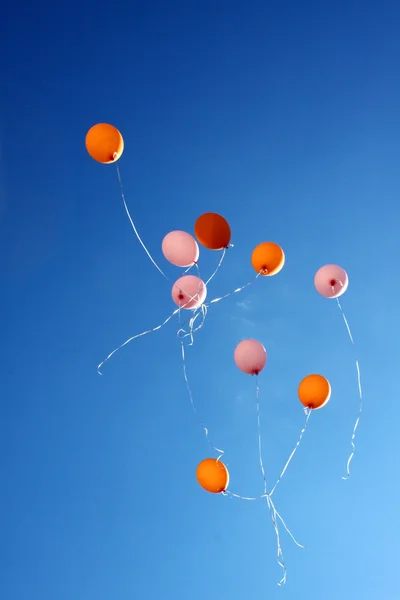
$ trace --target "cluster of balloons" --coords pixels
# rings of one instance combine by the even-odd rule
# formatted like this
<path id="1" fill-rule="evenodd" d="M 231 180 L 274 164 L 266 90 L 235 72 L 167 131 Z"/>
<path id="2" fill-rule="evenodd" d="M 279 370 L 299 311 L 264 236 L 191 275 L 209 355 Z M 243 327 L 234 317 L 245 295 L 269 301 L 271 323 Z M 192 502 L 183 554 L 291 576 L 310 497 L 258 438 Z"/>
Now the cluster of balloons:
<path id="1" fill-rule="evenodd" d="M 162 240 L 161 249 L 166 260 L 174 266 L 188 270 L 194 266 L 198 266 L 200 252 L 199 245 L 213 251 L 224 251 L 230 246 L 231 236 L 231 229 L 225 217 L 209 211 L 198 218 L 194 226 L 194 236 L 185 231 L 179 230 L 170 231 Z M 117 162 L 124 152 L 124 141 L 122 135 L 114 126 L 104 123 L 99 123 L 90 128 L 86 136 L 86 149 L 93 159 L 103 164 L 109 164 Z M 199 276 L 185 274 L 176 280 L 172 287 L 171 297 L 178 308 L 195 312 L 204 305 L 207 295 L 207 284 Z M 309 374 L 298 384 L 298 398 L 308 414 L 325 406 L 331 397 L 331 385 L 325 377 L 319 374 Z M 244 339 L 236 347 L 233 354 L 234 363 L 245 375 L 258 376 L 267 364 L 267 353 L 265 347 L 256 339 Z M 270 277 L 279 273 L 285 265 L 285 254 L 281 247 L 275 243 L 269 241 L 261 243 L 254 248 L 251 257 L 251 264 L 257 275 Z M 196 472 L 197 481 L 202 488 L 211 493 L 218 494 L 225 493 L 228 488 L 230 476 L 227 468 L 220 459 L 206 458 L 198 466 Z M 314 276 L 314 284 L 318 293 L 327 298 L 339 298 L 348 288 L 348 276 L 344 269 L 334 264 L 328 264 L 321 267 Z M 161 325 L 144 333 L 159 329 Z"/>
<path id="2" fill-rule="evenodd" d="M 168 261 L 177 266 L 184 267 L 189 267 L 196 264 L 199 256 L 199 249 L 196 241 L 189 233 L 182 231 L 172 231 L 165 236 L 162 243 L 163 254 Z M 228 248 L 230 236 L 230 226 L 223 217 L 215 213 L 204 213 L 195 223 L 195 234 L 200 243 L 208 248 L 215 249 Z M 204 303 L 207 295 L 207 284 L 196 275 L 183 275 L 172 286 L 172 297 L 174 301 L 180 308 L 188 310 L 196 309 Z M 271 276 L 279 272 L 283 267 L 285 258 L 283 251 L 278 245 L 272 242 L 263 242 L 254 249 L 251 258 L 252 266 L 260 276 Z M 217 246 L 216 240 L 224 241 L 224 245 L 218 243 L 218 247 L 210 248 L 211 240 L 215 240 L 215 246 Z M 229 239 L 227 234 L 229 227 Z"/>
<path id="3" fill-rule="evenodd" d="M 298 396 L 301 403 L 306 409 L 315 410 L 322 408 L 329 401 L 331 394 L 331 386 L 328 380 L 320 374 L 310 374 L 301 381 L 298 387 Z M 264 368 L 267 362 L 267 354 L 265 348 L 259 341 L 252 339 L 247 339 L 241 341 L 236 347 L 234 353 L 234 360 L 238 368 L 244 373 L 250 375 L 258 375 Z M 218 494 L 226 491 L 229 484 L 229 473 L 227 467 L 218 459 L 208 458 L 199 463 L 196 473 L 198 482 L 202 488 L 209 492 Z"/>
<path id="4" fill-rule="evenodd" d="M 194 227 L 194 236 L 185 231 L 175 230 L 168 233 L 162 241 L 162 251 L 164 256 L 172 265 L 187 269 L 198 264 L 200 251 L 198 243 L 208 249 L 216 251 L 228 248 L 231 240 L 231 229 L 225 217 L 209 211 L 198 218 Z M 91 127 L 87 133 L 85 142 L 88 153 L 95 160 L 103 164 L 110 164 L 115 162 L 122 156 L 124 148 L 124 140 L 118 129 L 108 123 L 100 123 Z M 207 284 L 196 275 L 184 275 L 175 281 L 172 287 L 172 299 L 179 308 L 193 311 L 203 304 L 207 296 Z M 262 242 L 253 250 L 251 258 L 252 267 L 260 276 L 272 276 L 280 272 L 285 262 L 285 254 L 280 246 L 272 242 Z M 266 365 L 267 355 L 265 348 L 259 341 L 248 339 L 240 342 L 234 350 L 234 359 L 237 366 L 242 372 L 251 375 L 258 375 Z M 319 409 L 327 403 L 331 394 L 330 382 L 323 375 L 312 374 L 303 379 L 298 388 L 298 395 L 301 403 L 310 410 Z M 320 268 L 315 275 L 314 282 L 317 291 L 326 298 L 337 298 L 345 292 L 348 286 L 348 277 L 344 269 L 337 265 L 329 264 Z M 229 482 L 229 476 L 226 466 L 218 459 L 207 458 L 197 468 L 197 478 L 200 485 L 209 492 L 218 493 L 226 490 Z"/>
<path id="5" fill-rule="evenodd" d="M 326 405 L 331 396 L 331 386 L 329 380 L 319 374 L 310 374 L 301 381 L 298 387 L 298 396 L 301 403 L 306 409 L 313 410 L 319 409 Z M 234 360 L 238 368 L 244 373 L 250 375 L 258 375 L 264 368 L 267 362 L 267 354 L 265 348 L 259 341 L 252 339 L 247 339 L 240 342 L 236 347 L 234 353 Z M 316 290 L 323 296 L 331 299 L 340 297 L 346 290 L 348 286 L 348 276 L 345 270 L 336 264 L 327 264 L 320 268 L 315 275 L 314 282 Z M 198 465 L 196 474 L 198 482 L 206 491 L 213 493 L 225 492 L 229 484 L 229 473 L 227 468 L 219 459 L 207 458 Z M 264 260 L 265 244 L 261 244 L 253 252 L 252 262 L 254 268 L 254 254 L 258 261 L 255 265 L 264 267 Z M 280 268 L 273 272 L 277 272 L 282 268 L 284 261 L 283 251 L 274 244 L 273 251 L 277 264 L 279 259 Z"/>
<path id="6" fill-rule="evenodd" d="M 172 264 L 178 267 L 187 268 L 197 265 L 200 253 L 198 242 L 206 248 L 216 251 L 228 248 L 231 240 L 231 229 L 225 218 L 213 212 L 209 212 L 200 216 L 195 223 L 194 230 L 195 237 L 185 231 L 175 230 L 168 233 L 162 241 L 162 251 L 165 258 Z M 207 284 L 196 275 L 183 275 L 172 286 L 172 299 L 178 307 L 187 310 L 194 310 L 203 304 L 207 296 Z"/>

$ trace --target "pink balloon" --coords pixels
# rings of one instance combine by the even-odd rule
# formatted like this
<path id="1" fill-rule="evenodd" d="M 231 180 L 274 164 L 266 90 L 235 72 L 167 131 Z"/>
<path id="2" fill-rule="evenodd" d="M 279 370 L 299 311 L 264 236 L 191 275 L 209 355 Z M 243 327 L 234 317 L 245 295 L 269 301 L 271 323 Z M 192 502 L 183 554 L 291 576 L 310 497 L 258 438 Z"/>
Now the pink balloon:
<path id="1" fill-rule="evenodd" d="M 165 236 L 162 242 L 162 251 L 166 259 L 175 266 L 182 267 L 189 267 L 199 260 L 199 247 L 193 236 L 186 232 L 178 230 L 169 233 Z"/>
<path id="2" fill-rule="evenodd" d="M 314 279 L 314 283 L 317 290 L 321 295 L 327 298 L 336 298 L 342 295 L 347 289 L 349 281 L 346 271 L 338 265 L 328 264 L 319 269 L 315 275 Z"/>
<path id="3" fill-rule="evenodd" d="M 236 347 L 234 353 L 234 359 L 238 368 L 245 373 L 250 375 L 259 374 L 265 366 L 267 361 L 267 354 L 263 345 L 259 342 L 253 339 L 247 339 L 240 342 Z"/>
<path id="4" fill-rule="evenodd" d="M 206 284 L 198 277 L 193 275 L 187 275 L 178 279 L 174 284 L 172 288 L 172 297 L 175 303 L 183 309 L 192 310 L 198 307 L 205 301 L 207 294 Z"/>

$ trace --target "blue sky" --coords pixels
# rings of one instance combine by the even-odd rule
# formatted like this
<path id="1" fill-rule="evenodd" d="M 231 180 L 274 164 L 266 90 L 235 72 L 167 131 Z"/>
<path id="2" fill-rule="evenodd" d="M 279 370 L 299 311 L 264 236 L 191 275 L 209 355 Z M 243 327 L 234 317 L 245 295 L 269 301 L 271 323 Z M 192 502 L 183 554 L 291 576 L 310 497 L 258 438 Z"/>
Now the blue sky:
<path id="1" fill-rule="evenodd" d="M 1 24 L 3 89 L 0 101 L 0 177 L 1 369 L 1 597 L 10 600 L 86 600 L 242 598 L 373 599 L 398 597 L 400 589 L 396 574 L 399 492 L 397 366 L 399 354 L 398 267 L 400 88 L 398 75 L 400 6 L 394 1 L 221 2 L 143 2 L 10 5 Z M 286 252 L 286 265 L 277 277 L 260 279 L 246 291 L 211 307 L 205 325 L 187 353 L 189 376 L 196 402 L 217 446 L 223 447 L 234 493 L 261 495 L 263 484 L 259 469 L 253 380 L 236 370 L 233 349 L 242 338 L 255 337 L 267 347 L 268 363 L 260 378 L 264 463 L 272 485 L 295 443 L 304 420 L 296 385 L 310 372 L 322 372 L 333 384 L 330 403 L 312 416 L 307 434 L 275 497 L 277 508 L 306 550 L 298 549 L 281 533 L 289 580 L 283 589 L 275 586 L 282 573 L 276 563 L 274 534 L 265 503 L 248 503 L 207 494 L 196 484 L 195 468 L 210 450 L 192 412 L 184 383 L 175 322 L 117 353 L 98 377 L 95 366 L 117 345 L 131 335 L 160 323 L 173 309 L 170 283 L 182 273 L 162 260 L 161 239 L 171 229 L 193 230 L 195 219 L 206 210 L 220 212 L 231 222 L 233 247 L 209 289 L 209 300 L 251 280 L 250 253 L 260 241 L 276 241 Z M 365 397 L 351 480 L 342 482 L 358 402 L 354 353 L 334 301 L 322 299 L 313 288 L 314 271 L 329 261 L 345 267 L 351 281 L 342 303 L 355 337 Z M 171 281 L 165 283 L 137 243 L 122 207 L 115 167 L 98 165 L 87 154 L 83 142 L 88 128 L 100 120 L 116 125 L 125 137 L 125 153 L 119 162 L 129 206 L 143 238 Z M 201 248 L 201 270 L 210 274 L 220 257 Z"/>

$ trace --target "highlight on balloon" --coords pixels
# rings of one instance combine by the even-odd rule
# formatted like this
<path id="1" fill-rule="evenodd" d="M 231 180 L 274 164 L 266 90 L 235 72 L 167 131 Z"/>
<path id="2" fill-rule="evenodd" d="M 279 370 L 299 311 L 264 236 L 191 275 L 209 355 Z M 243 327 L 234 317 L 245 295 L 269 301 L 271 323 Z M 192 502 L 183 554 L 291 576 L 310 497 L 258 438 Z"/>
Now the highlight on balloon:
<path id="1" fill-rule="evenodd" d="M 175 303 L 181 308 L 188 310 L 196 309 L 204 303 L 207 295 L 207 288 L 204 282 L 199 277 L 192 275 L 185 275 L 180 278 L 173 284 L 172 291 L 172 297 Z"/>
<path id="2" fill-rule="evenodd" d="M 256 272 L 263 276 L 271 276 L 275 275 L 281 271 L 285 262 L 285 255 L 281 247 L 277 244 L 273 242 L 263 242 L 254 248 L 251 258 L 251 262 L 253 267 Z"/>
<path id="3" fill-rule="evenodd" d="M 162 245 L 162 251 L 167 261 L 176 266 L 184 268 L 190 267 L 196 264 L 199 258 L 199 247 L 195 239 L 188 232 L 177 230 L 179 231 L 172 231 L 163 238 Z"/>
<path id="4" fill-rule="evenodd" d="M 311 374 L 304 378 L 299 385 L 298 390 L 298 394 L 300 401 L 304 407 L 313 410 L 319 409 L 326 405 L 330 398 L 331 394 L 331 387 L 329 381 L 321 375 L 317 374 Z"/>
<path id="5" fill-rule="evenodd" d="M 258 375 L 265 367 L 267 360 L 267 354 L 265 348 L 260 342 L 252 339 L 247 339 L 240 342 L 236 347 L 234 353 L 234 359 L 237 367 L 243 372 L 250 375 Z"/>
<path id="6" fill-rule="evenodd" d="M 315 275 L 314 280 L 315 287 L 319 294 L 327 298 L 337 298 L 344 294 L 348 287 L 348 277 L 346 271 L 338 265 L 328 264 L 319 269 Z"/>
<path id="7" fill-rule="evenodd" d="M 124 140 L 119 130 L 112 125 L 105 123 L 99 123 L 92 126 L 87 133 L 85 142 L 86 148 L 90 156 L 99 163 L 108 164 L 115 162 L 122 156 L 124 148 Z"/>
<path id="8" fill-rule="evenodd" d="M 196 472 L 197 481 L 202 488 L 207 491 L 214 494 L 219 494 L 227 490 L 229 483 L 229 473 L 227 467 L 219 460 L 212 458 L 206 458 L 198 466 Z"/>

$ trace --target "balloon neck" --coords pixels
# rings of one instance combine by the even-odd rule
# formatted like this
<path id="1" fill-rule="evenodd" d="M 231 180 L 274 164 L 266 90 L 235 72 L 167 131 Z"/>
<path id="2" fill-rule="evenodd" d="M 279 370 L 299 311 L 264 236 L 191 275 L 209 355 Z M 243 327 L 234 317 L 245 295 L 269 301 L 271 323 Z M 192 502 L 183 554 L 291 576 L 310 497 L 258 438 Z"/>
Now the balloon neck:
<path id="1" fill-rule="evenodd" d="M 260 274 L 264 275 L 268 274 L 268 270 L 267 266 L 263 265 L 265 266 L 262 266 L 260 270 Z"/>
<path id="2" fill-rule="evenodd" d="M 118 153 L 116 152 L 114 152 L 112 156 L 113 160 L 117 160 L 118 158 Z"/>
<path id="3" fill-rule="evenodd" d="M 335 279 L 331 279 L 330 282 L 331 287 L 334 287 L 336 284 L 337 283 Z"/>

